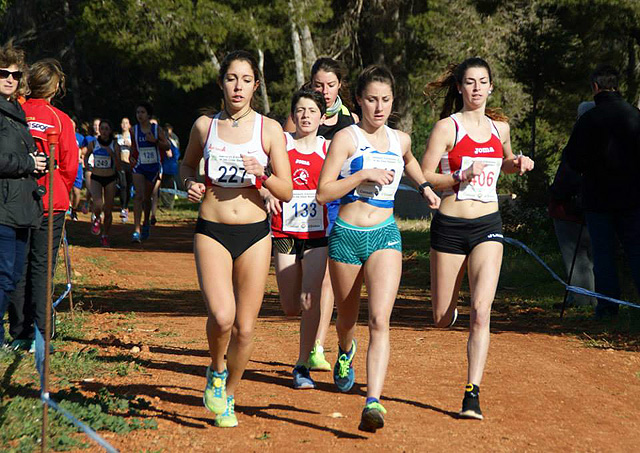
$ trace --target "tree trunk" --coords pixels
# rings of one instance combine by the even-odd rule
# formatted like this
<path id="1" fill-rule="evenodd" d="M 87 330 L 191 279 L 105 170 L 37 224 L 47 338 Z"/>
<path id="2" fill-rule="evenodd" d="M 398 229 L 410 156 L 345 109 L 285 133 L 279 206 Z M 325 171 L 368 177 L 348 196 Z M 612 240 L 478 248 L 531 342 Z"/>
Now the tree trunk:
<path id="1" fill-rule="evenodd" d="M 68 60 L 69 64 L 67 71 L 71 87 L 75 115 L 79 118 L 84 117 L 84 107 L 82 101 L 82 96 L 78 74 L 78 66 L 76 54 L 75 37 L 71 37 L 71 41 L 69 44 Z M 70 24 L 70 9 L 68 0 L 65 0 L 63 4 L 63 10 L 66 24 Z"/>
<path id="2" fill-rule="evenodd" d="M 637 106 L 640 105 L 640 100 L 638 97 L 638 90 L 639 86 L 637 70 L 637 60 L 635 40 L 629 36 L 628 42 L 627 79 L 627 84 L 628 88 L 627 95 L 627 99 L 633 104 Z"/>
<path id="3" fill-rule="evenodd" d="M 317 56 L 314 43 L 312 37 L 309 26 L 305 23 L 302 28 L 302 43 L 304 54 L 306 66 L 308 68 L 310 68 L 316 60 Z"/>
<path id="4" fill-rule="evenodd" d="M 531 154 L 529 157 L 535 161 L 536 147 L 536 127 L 537 111 L 538 97 L 537 92 L 537 88 L 538 87 L 534 86 L 532 100 L 532 107 L 531 130 Z"/>
<path id="5" fill-rule="evenodd" d="M 262 49 L 258 47 L 258 63 L 260 71 L 260 92 L 262 100 L 262 108 L 264 116 L 270 114 L 270 107 L 267 90 L 266 80 L 264 76 L 264 53 Z"/>
<path id="6" fill-rule="evenodd" d="M 290 19 L 291 33 L 291 37 L 294 54 L 296 77 L 296 88 L 300 88 L 304 83 L 304 70 L 303 65 L 301 43 L 297 25 L 294 18 L 294 14 L 295 12 L 293 4 L 291 0 L 289 0 L 289 7 L 291 15 Z"/>

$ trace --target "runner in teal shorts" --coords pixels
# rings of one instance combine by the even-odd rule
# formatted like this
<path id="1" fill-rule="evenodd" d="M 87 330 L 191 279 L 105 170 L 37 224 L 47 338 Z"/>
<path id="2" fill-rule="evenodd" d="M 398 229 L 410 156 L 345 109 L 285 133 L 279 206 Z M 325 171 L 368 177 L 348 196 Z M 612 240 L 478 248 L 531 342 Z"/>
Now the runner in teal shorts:
<path id="1" fill-rule="evenodd" d="M 409 135 L 385 126 L 393 106 L 394 78 L 387 68 L 371 65 L 361 73 L 357 83 L 356 98 L 363 111 L 361 121 L 336 133 L 332 142 L 320 175 L 316 197 L 321 204 L 340 199 L 338 218 L 329 238 L 329 266 L 337 310 L 336 326 L 339 342 L 338 357 L 334 367 L 334 382 L 340 391 L 347 392 L 353 387 L 355 380 L 353 361 L 356 351 L 355 331 L 358 314 L 362 282 L 367 281 L 370 342 L 367 357 L 367 397 L 359 428 L 371 432 L 383 427 L 386 410 L 379 402 L 386 373 L 389 356 L 389 322 L 400 280 L 402 263 L 401 237 L 393 216 L 393 205 L 396 191 L 404 171 L 420 188 L 420 192 L 432 208 L 437 208 L 440 201 L 426 182 L 418 163 L 411 152 L 411 141 Z"/>

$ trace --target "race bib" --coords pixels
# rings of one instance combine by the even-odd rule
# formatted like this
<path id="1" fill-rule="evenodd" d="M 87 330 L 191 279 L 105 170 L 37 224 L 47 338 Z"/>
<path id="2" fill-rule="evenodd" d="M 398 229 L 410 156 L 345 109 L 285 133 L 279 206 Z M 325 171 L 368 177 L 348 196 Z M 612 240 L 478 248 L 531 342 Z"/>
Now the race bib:
<path id="1" fill-rule="evenodd" d="M 319 205 L 316 199 L 316 190 L 294 190 L 292 200 L 283 204 L 283 209 L 282 213 L 283 223 L 283 231 L 288 232 L 309 232 L 322 231 L 325 229 L 324 222 L 324 215 L 323 206 Z"/>
<path id="2" fill-rule="evenodd" d="M 370 182 L 365 182 L 359 185 L 355 190 L 355 195 L 361 197 L 379 200 L 394 200 L 396 192 L 400 182 L 404 168 L 404 162 L 401 155 L 389 154 L 367 153 L 363 155 L 363 162 L 362 169 L 384 169 L 394 172 L 394 178 L 391 184 L 381 186 Z"/>
<path id="3" fill-rule="evenodd" d="M 94 153 L 94 165 L 93 163 L 94 168 L 99 169 L 110 169 L 112 165 L 112 161 L 111 156 L 95 155 Z"/>
<path id="4" fill-rule="evenodd" d="M 485 167 L 480 175 L 475 176 L 472 180 L 461 182 L 457 197 L 460 200 L 474 200 L 484 202 L 498 202 L 497 191 L 497 183 L 503 160 L 500 158 L 488 158 L 463 156 L 461 170 L 464 170 L 469 167 L 475 162 L 485 163 Z"/>
<path id="5" fill-rule="evenodd" d="M 155 147 L 139 147 L 139 163 L 143 165 L 154 164 L 158 163 L 158 155 L 157 151 Z"/>
<path id="6" fill-rule="evenodd" d="M 248 187 L 255 184 L 255 176 L 247 173 L 243 165 L 242 157 L 238 155 L 231 155 L 225 156 L 222 160 L 212 153 L 207 162 L 207 175 L 214 184 L 224 187 Z"/>

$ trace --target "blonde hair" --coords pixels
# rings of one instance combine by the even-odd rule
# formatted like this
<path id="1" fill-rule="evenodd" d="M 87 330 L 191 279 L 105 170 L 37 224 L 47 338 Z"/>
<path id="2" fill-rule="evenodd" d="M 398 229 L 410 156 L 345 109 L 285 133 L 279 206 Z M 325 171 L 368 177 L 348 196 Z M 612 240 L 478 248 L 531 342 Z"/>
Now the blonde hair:
<path id="1" fill-rule="evenodd" d="M 17 90 L 10 96 L 11 100 L 14 100 L 21 96 L 27 96 L 30 92 L 28 82 L 28 68 L 25 61 L 25 55 L 24 51 L 13 46 L 12 39 L 0 48 L 0 67 L 7 68 L 15 64 L 23 74 L 19 81 Z"/>
<path id="2" fill-rule="evenodd" d="M 56 59 L 48 58 L 39 61 L 33 64 L 30 69 L 28 78 L 29 86 L 31 90 L 31 97 L 38 99 L 48 99 L 60 93 L 65 94 L 66 90 L 65 82 L 66 78 L 64 73 L 60 64 Z"/>

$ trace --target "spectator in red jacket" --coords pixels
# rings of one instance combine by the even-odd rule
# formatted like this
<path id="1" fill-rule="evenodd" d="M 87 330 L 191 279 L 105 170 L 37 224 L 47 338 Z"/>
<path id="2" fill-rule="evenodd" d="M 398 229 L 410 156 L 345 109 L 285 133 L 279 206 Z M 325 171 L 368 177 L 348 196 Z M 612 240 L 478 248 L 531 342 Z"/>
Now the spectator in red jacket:
<path id="1" fill-rule="evenodd" d="M 44 216 L 40 227 L 32 231 L 28 246 L 26 265 L 22 278 L 11 298 L 10 315 L 10 334 L 14 339 L 14 348 L 29 347 L 34 337 L 34 320 L 43 335 L 45 324 L 47 265 L 47 233 L 49 221 L 53 223 L 53 247 L 52 252 L 54 259 L 53 270 L 64 226 L 65 213 L 69 207 L 69 195 L 78 171 L 79 153 L 74 126 L 68 115 L 51 105 L 51 101 L 55 95 L 65 92 L 65 76 L 59 62 L 54 59 L 47 59 L 36 62 L 30 67 L 28 80 L 32 95 L 23 105 L 29 129 L 40 151 L 49 154 L 49 148 L 47 140 L 47 129 L 56 128 L 60 134 L 54 157 L 58 167 L 54 170 L 53 207 L 53 219 L 48 216 L 49 196 L 48 192 L 43 198 L 44 206 Z M 38 179 L 38 185 L 49 189 L 49 174 Z"/>

